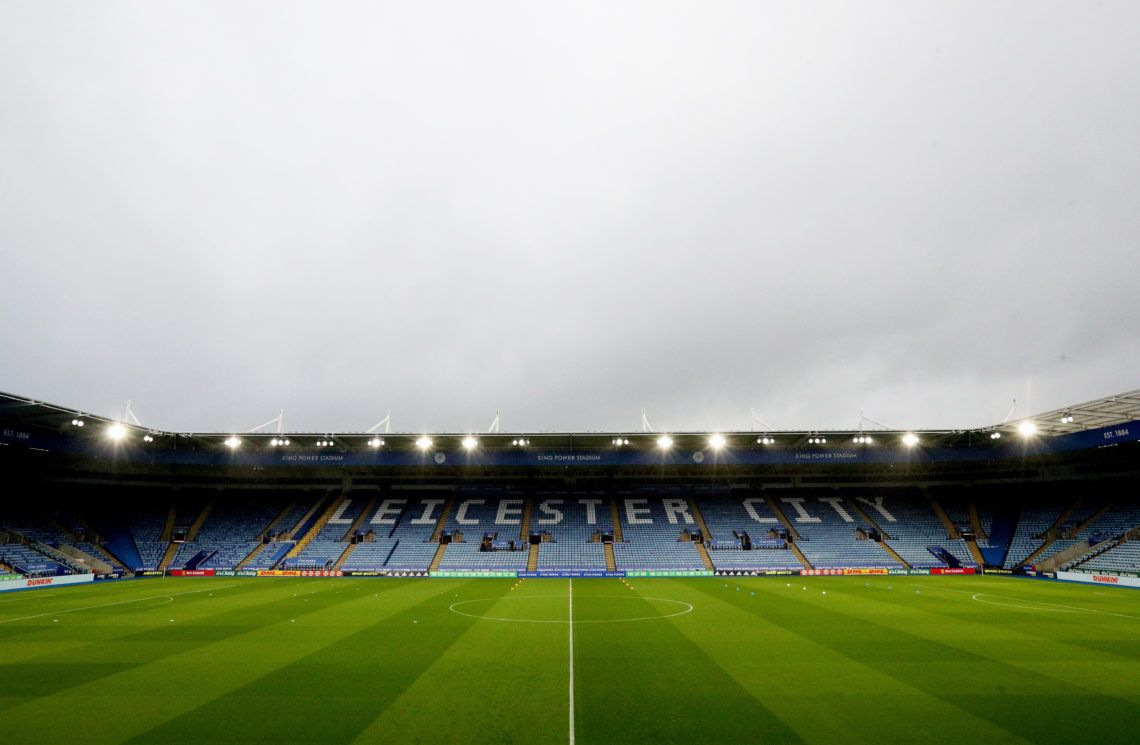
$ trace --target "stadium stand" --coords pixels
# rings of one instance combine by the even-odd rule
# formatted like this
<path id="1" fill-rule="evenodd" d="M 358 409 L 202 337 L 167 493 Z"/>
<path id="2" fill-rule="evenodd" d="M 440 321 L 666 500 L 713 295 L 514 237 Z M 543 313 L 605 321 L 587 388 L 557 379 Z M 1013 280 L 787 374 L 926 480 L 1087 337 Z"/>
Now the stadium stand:
<path id="1" fill-rule="evenodd" d="M 404 499 L 396 497 L 387 503 L 381 502 L 376 513 L 370 520 L 370 525 L 382 535 L 388 527 L 387 538 L 393 540 L 393 547 L 383 566 L 387 570 L 405 570 L 426 571 L 438 549 L 438 543 L 431 541 L 442 519 L 450 497 L 450 493 L 441 491 L 431 496 Z M 385 512 L 386 507 L 399 513 L 394 514 Z"/>
<path id="2" fill-rule="evenodd" d="M 609 498 L 602 492 L 591 493 L 583 492 L 572 493 L 560 492 L 537 495 L 530 530 L 540 541 L 535 569 L 548 571 L 603 570 L 607 568 L 603 536 L 613 534 Z"/>
<path id="3" fill-rule="evenodd" d="M 710 534 L 705 537 L 715 569 L 732 570 L 758 569 L 781 570 L 798 570 L 802 565 L 789 548 L 786 531 L 762 497 L 730 498 L 703 497 L 697 503 Z"/>
<path id="4" fill-rule="evenodd" d="M 613 545 L 617 569 L 630 570 L 703 570 L 704 564 L 691 540 L 681 540 L 685 531 L 696 531 L 696 522 L 684 497 L 674 490 L 678 496 L 660 498 L 647 496 L 661 491 L 653 489 L 641 489 L 635 495 L 626 493 L 618 496 L 619 512 L 624 540 Z"/>
<path id="5" fill-rule="evenodd" d="M 795 528 L 800 537 L 794 543 L 813 567 L 823 569 L 833 568 L 902 567 L 901 563 L 884 550 L 872 536 L 873 527 L 862 520 L 857 509 L 848 501 L 830 491 L 798 490 L 795 495 L 783 496 L 776 490 L 766 492 L 770 499 L 777 500 L 778 508 Z M 894 524 L 893 514 L 882 518 L 889 526 Z"/>
<path id="6" fill-rule="evenodd" d="M 27 576 L 158 567 L 168 554 L 171 568 L 211 569 L 250 568 L 340 569 L 365 572 L 426 571 L 435 559 L 441 571 L 517 571 L 694 570 L 706 569 L 702 549 L 716 570 L 795 571 L 808 564 L 815 569 L 972 566 L 978 563 L 964 539 L 951 537 L 951 532 L 976 538 L 980 550 L 1004 552 L 1001 531 L 1009 532 L 1006 569 L 1030 564 L 1082 571 L 1136 571 L 1140 502 L 1128 494 L 1077 493 L 1058 484 L 998 501 L 1000 489 L 972 489 L 960 494 L 945 486 L 928 492 L 904 488 L 790 489 L 654 486 L 630 486 L 621 491 L 600 489 L 539 490 L 528 495 L 502 488 L 328 492 L 222 489 L 161 493 L 137 491 L 123 505 L 97 513 L 101 530 L 126 536 L 137 553 L 139 567 L 111 563 L 97 533 L 68 505 L 8 504 L 0 514 L 0 563 Z"/>
<path id="7" fill-rule="evenodd" d="M 455 510 L 451 512 L 444 526 L 444 533 L 453 537 L 438 568 L 445 571 L 525 571 L 527 561 L 527 545 L 520 537 L 525 498 L 512 496 L 492 496 L 497 492 L 485 490 L 469 490 L 458 496 Z"/>
<path id="8" fill-rule="evenodd" d="M 931 504 L 924 495 L 915 492 L 884 494 L 881 513 L 876 507 L 878 494 L 864 494 L 860 491 L 854 493 L 855 506 L 888 535 L 885 542 L 908 565 L 915 568 L 976 565 L 962 538 L 951 538 L 948 533 L 948 526 L 936 515 Z M 941 557 L 939 550 L 946 552 L 950 557 Z"/>

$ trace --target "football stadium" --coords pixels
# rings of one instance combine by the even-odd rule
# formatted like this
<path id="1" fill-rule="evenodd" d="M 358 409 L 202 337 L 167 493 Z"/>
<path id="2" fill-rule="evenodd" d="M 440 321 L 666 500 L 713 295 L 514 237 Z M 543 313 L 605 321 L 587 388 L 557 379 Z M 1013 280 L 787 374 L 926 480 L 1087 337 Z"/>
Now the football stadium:
<path id="1" fill-rule="evenodd" d="M 1049 0 L 637 0 L 576 2 L 312 0 L 4 0 L 0 19 L 0 745 L 1140 745 L 1140 209 L 1140 2 Z"/>
<path id="2" fill-rule="evenodd" d="M 7 394 L 0 401 L 0 457 L 6 498 L 0 516 L 1 729 L 10 743 L 202 742 L 708 743 L 1135 742 L 1140 716 L 1140 390 L 977 430 L 558 434 L 197 433 L 160 431 Z"/>

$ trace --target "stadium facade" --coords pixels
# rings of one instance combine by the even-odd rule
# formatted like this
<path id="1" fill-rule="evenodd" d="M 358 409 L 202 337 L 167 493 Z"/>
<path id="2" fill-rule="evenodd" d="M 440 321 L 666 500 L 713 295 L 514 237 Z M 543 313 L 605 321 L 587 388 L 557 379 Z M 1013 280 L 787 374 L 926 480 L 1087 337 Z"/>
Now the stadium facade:
<path id="1" fill-rule="evenodd" d="M 845 574 L 1017 572 L 1140 585 L 1140 391 L 1092 401 L 1022 420 L 971 430 L 680 433 L 486 434 L 179 433 L 142 428 L 11 395 L 0 395 L 0 460 L 5 496 L 0 518 L 0 587 L 21 587 L 125 576 L 191 575 L 688 576 L 723 574 Z"/>

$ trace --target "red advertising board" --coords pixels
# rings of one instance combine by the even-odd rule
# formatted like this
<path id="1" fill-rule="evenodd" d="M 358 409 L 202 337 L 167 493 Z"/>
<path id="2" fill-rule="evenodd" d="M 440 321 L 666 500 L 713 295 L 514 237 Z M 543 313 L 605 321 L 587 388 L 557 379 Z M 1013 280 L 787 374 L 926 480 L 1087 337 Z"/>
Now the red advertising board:
<path id="1" fill-rule="evenodd" d="M 170 576 L 197 577 L 213 577 L 216 571 L 212 569 L 196 570 L 183 570 L 175 569 L 169 571 Z"/>
<path id="2" fill-rule="evenodd" d="M 933 575 L 972 575 L 976 573 L 975 567 L 958 567 L 956 568 L 932 568 L 929 572 Z"/>

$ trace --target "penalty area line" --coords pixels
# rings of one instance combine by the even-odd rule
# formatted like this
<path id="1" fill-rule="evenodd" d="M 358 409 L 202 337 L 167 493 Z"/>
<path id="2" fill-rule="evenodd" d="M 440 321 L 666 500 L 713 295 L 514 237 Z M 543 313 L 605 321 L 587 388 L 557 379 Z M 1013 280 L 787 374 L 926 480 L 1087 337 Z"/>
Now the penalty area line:
<path id="1" fill-rule="evenodd" d="M 927 585 L 917 585 L 925 588 L 941 590 L 969 595 L 971 600 L 985 604 L 1045 612 L 1077 613 L 1094 614 L 1139 620 L 1140 617 L 1108 611 L 1026 598 L 1019 598 L 1001 595 Z M 1011 602 L 998 602 L 984 598 L 994 598 Z M 1034 605 L 1024 605 L 1029 603 Z"/>
<path id="2" fill-rule="evenodd" d="M 226 589 L 234 585 L 222 585 L 224 586 L 209 587 L 196 590 L 152 596 L 90 606 L 50 612 L 15 618 L 0 620 L 0 624 L 29 620 L 50 616 L 54 616 L 88 610 L 158 599 L 170 599 L 172 602 L 174 597 L 205 592 L 212 590 Z"/>

